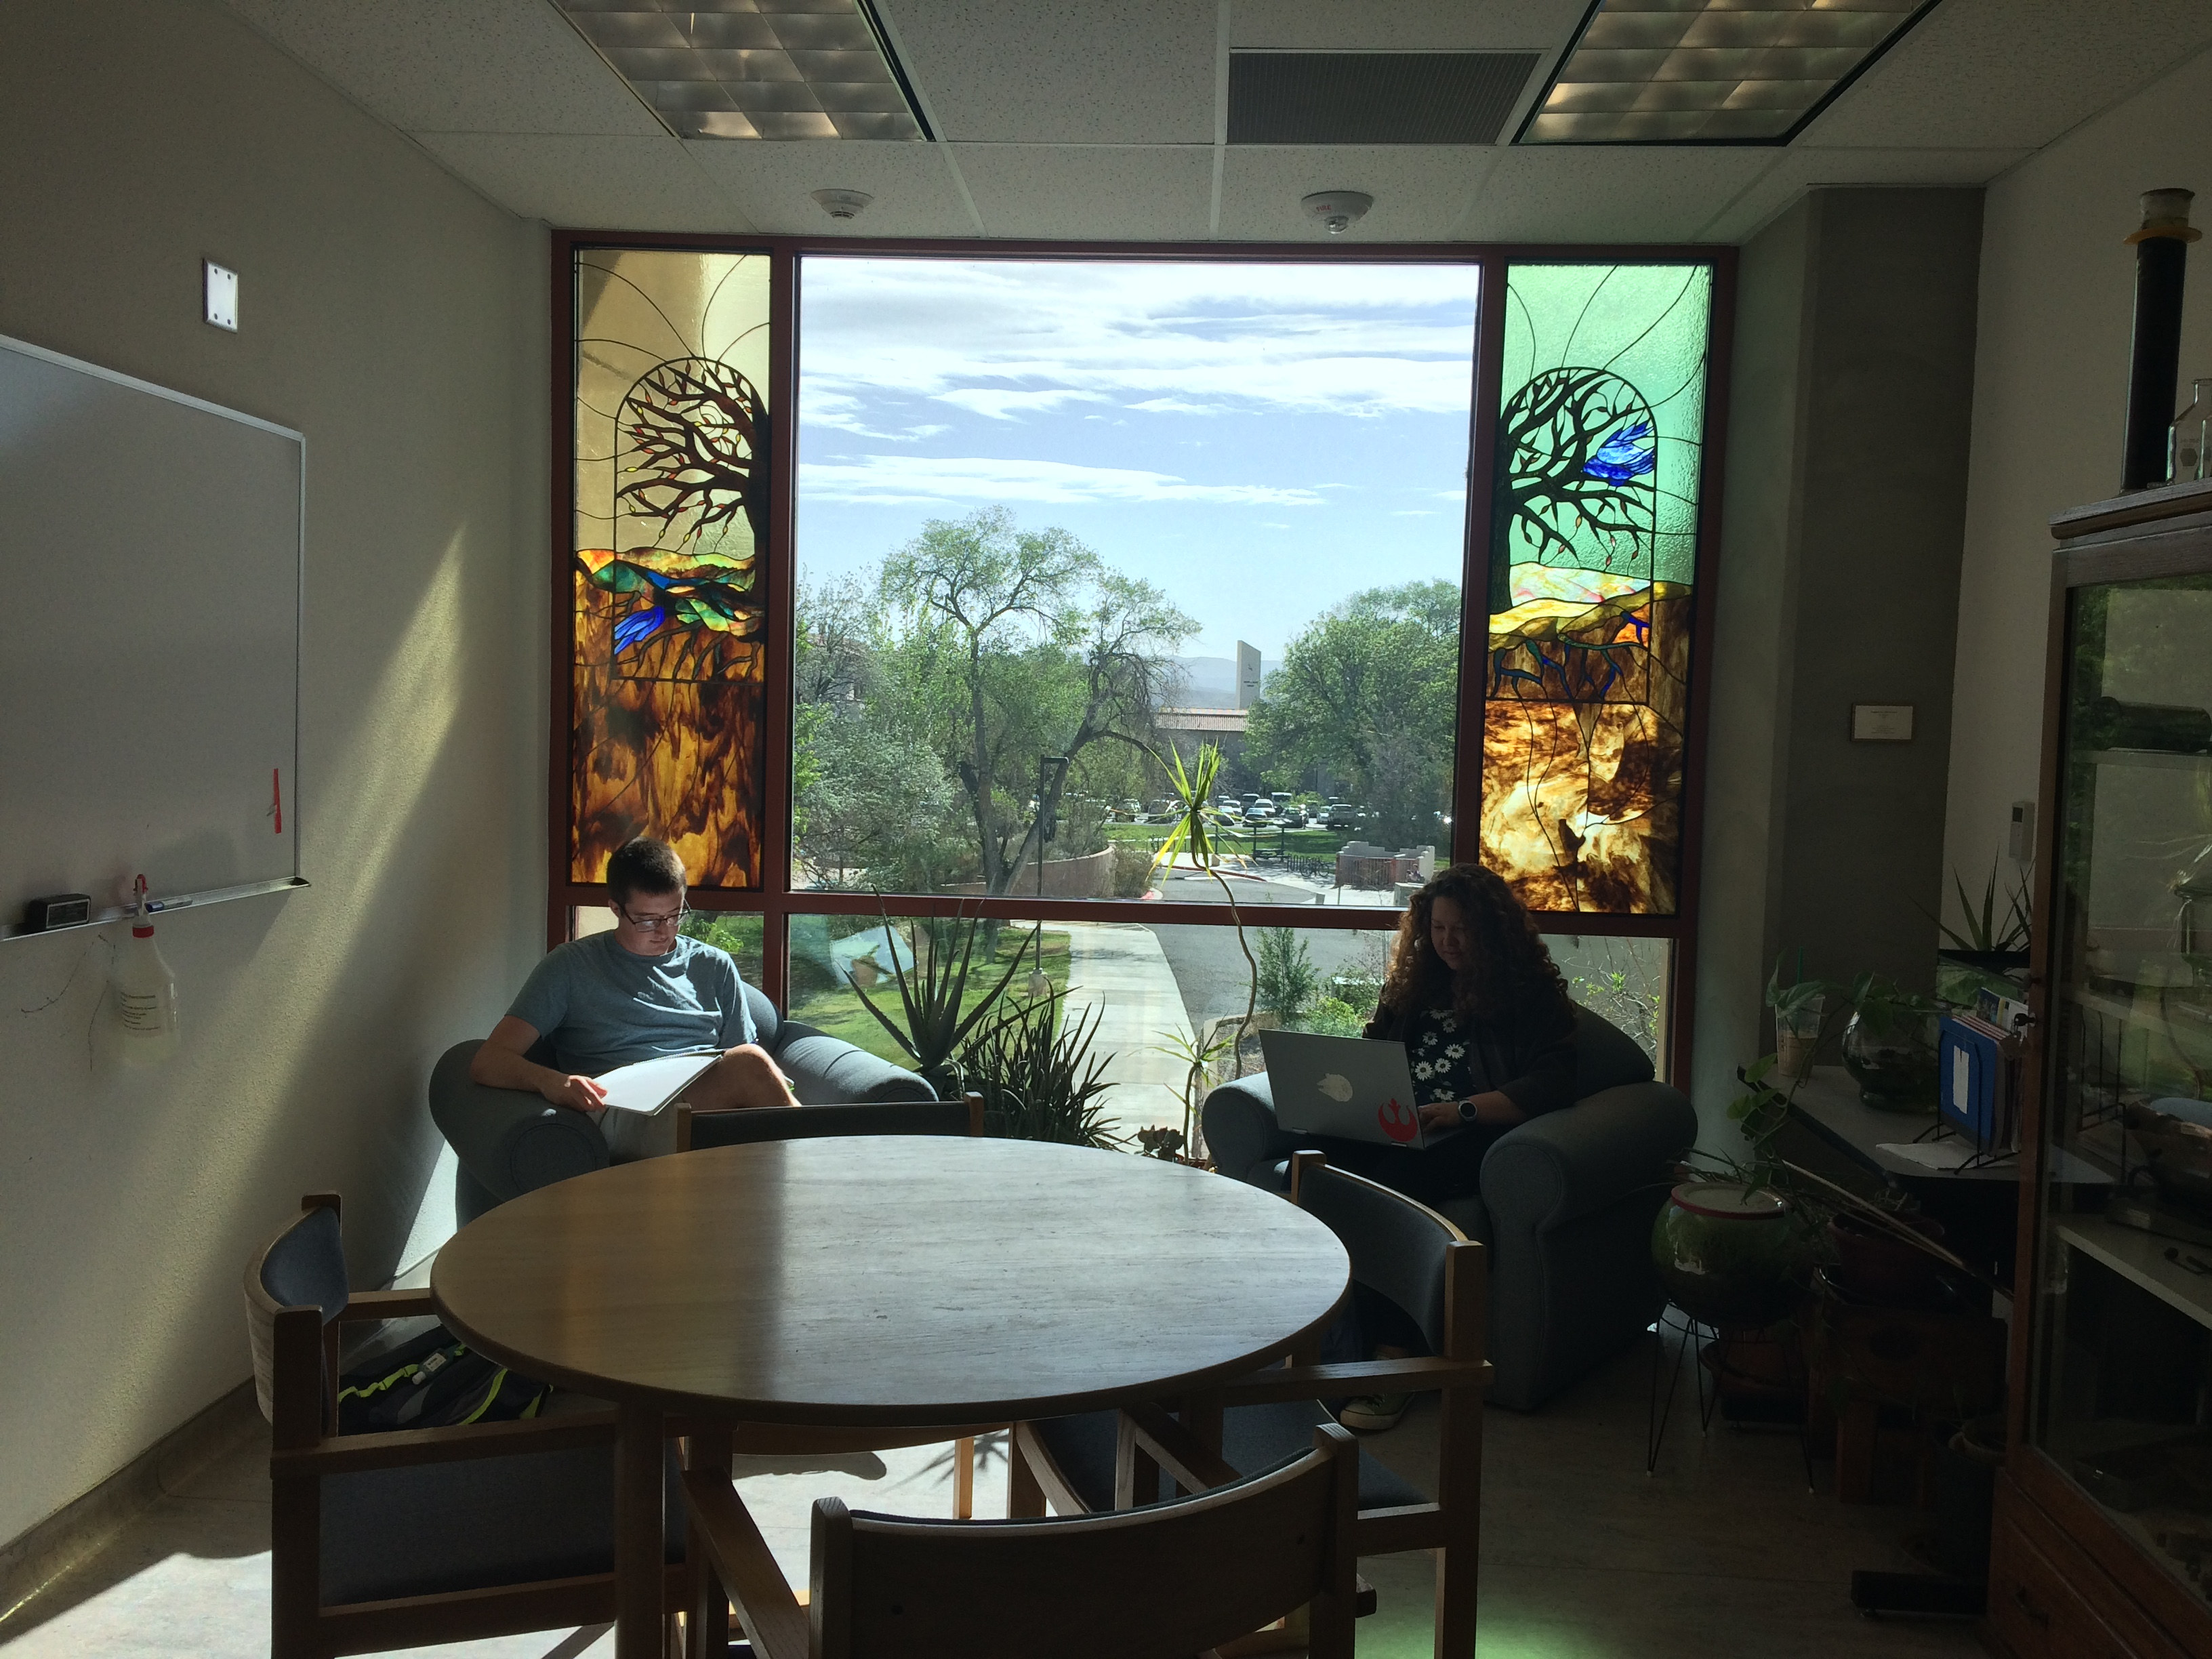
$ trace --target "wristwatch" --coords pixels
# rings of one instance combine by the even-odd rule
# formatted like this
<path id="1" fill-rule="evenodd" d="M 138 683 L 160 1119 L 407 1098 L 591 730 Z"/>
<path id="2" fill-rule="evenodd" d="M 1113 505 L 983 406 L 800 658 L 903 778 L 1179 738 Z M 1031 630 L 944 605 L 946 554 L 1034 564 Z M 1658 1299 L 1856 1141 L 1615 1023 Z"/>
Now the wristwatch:
<path id="1" fill-rule="evenodd" d="M 1461 1097 L 1455 1102 L 1458 1122 L 1463 1126 L 1472 1121 L 1468 1109 L 1468 1097 Z"/>

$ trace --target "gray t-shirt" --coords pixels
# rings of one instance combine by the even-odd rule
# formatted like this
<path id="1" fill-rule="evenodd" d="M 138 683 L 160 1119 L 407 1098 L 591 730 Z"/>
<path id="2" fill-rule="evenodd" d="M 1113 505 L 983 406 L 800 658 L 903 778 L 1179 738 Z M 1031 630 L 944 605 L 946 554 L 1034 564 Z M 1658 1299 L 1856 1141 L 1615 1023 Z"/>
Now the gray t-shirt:
<path id="1" fill-rule="evenodd" d="M 623 1064 L 661 1055 L 711 1048 L 726 1048 L 757 1040 L 736 965 L 726 951 L 680 935 L 669 954 L 641 957 L 624 950 L 609 931 L 561 945 L 538 963 L 507 1012 L 551 1039 L 556 1064 L 565 1072 L 594 1076 Z"/>

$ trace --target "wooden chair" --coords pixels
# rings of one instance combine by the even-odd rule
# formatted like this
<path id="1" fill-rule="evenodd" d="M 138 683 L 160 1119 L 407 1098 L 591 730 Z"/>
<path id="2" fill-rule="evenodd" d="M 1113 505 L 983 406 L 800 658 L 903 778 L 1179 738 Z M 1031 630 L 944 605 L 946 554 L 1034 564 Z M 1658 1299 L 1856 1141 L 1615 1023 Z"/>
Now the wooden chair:
<path id="1" fill-rule="evenodd" d="M 860 1103 L 700 1111 L 684 1102 L 675 1105 L 678 1153 L 712 1146 L 855 1135 L 981 1135 L 983 1131 L 983 1099 L 971 1091 L 957 1101 Z M 844 1431 L 745 1424 L 734 1431 L 733 1451 L 747 1455 L 782 1455 L 884 1449 L 951 1440 L 954 1446 L 954 1508 L 957 1519 L 972 1517 L 976 1436 L 1008 1425 L 957 1425 L 902 1432 L 886 1439 L 884 1431 Z"/>
<path id="2" fill-rule="evenodd" d="M 1328 1419 L 1321 1398 L 1435 1391 L 1442 1397 L 1436 1501 L 1430 1501 L 1364 1454 L 1358 1459 L 1358 1511 L 1353 1531 L 1358 1557 L 1426 1548 L 1437 1551 L 1434 1653 L 1441 1659 L 1471 1659 L 1474 1648 L 1483 1394 L 1492 1370 L 1483 1356 L 1486 1298 L 1483 1248 L 1434 1211 L 1376 1183 L 1328 1167 L 1320 1152 L 1301 1152 L 1293 1158 L 1291 1200 L 1331 1227 L 1348 1249 L 1354 1280 L 1399 1306 L 1422 1328 L 1434 1356 L 1320 1365 L 1306 1352 L 1181 1403 L 1180 1424 L 1158 1409 L 1094 1413 L 1016 1426 L 1010 1460 L 1009 1514 L 1042 1515 L 1047 1501 L 1065 1515 L 1120 1509 L 1157 1497 L 1162 1471 L 1183 1491 L 1212 1475 L 1266 1468 Z M 1176 1449 L 1175 1462 L 1163 1460 L 1161 1447 Z"/>
<path id="3" fill-rule="evenodd" d="M 337 1194 L 304 1197 L 301 1213 L 249 1259 L 243 1285 L 259 1405 L 273 1426 L 271 1651 L 274 1659 L 308 1659 L 605 1622 L 613 1619 L 613 1411 L 600 1409 L 525 1420 L 369 1434 L 336 1433 L 338 1337 L 343 1324 L 432 1314 L 428 1291 L 349 1291 Z M 683 1607 L 691 1593 L 681 1552 L 681 1506 L 672 1504 L 666 1605 Z"/>
<path id="4" fill-rule="evenodd" d="M 814 1504 L 810 1602 L 802 1608 L 730 1485 L 709 1470 L 687 1472 L 683 1486 L 700 1585 L 718 1598 L 729 1587 L 753 1652 L 765 1659 L 878 1659 L 878 1656 L 955 1655 L 968 1659 L 1183 1659 L 1212 1650 L 1300 1606 L 1310 1607 L 1312 1659 L 1350 1659 L 1353 1650 L 1355 1446 L 1333 1423 L 1316 1429 L 1305 1454 L 1261 1474 L 1197 1496 L 1128 1513 L 1022 1522 L 915 1521 L 849 1511 L 836 1498 Z"/>

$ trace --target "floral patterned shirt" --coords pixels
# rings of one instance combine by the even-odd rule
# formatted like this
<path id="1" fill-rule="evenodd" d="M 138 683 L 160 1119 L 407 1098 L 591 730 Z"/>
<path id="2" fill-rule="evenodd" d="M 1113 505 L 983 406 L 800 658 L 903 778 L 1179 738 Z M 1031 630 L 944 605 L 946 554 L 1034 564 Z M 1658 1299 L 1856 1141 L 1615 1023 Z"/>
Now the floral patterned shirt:
<path id="1" fill-rule="evenodd" d="M 1455 1013 L 1447 1008 L 1425 1011 L 1407 1038 L 1407 1048 L 1417 1097 L 1422 1103 L 1455 1101 L 1486 1091 L 1491 1086 L 1482 1059 Z"/>

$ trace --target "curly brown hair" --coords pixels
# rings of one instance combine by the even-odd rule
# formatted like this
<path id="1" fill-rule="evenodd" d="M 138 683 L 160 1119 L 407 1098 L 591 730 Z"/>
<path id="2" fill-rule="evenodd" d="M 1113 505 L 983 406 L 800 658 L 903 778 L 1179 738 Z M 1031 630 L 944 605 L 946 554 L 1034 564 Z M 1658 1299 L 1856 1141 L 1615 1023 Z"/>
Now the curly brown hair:
<path id="1" fill-rule="evenodd" d="M 1477 864 L 1456 864 L 1439 872 L 1413 896 L 1399 926 L 1378 1009 L 1378 1019 L 1402 1019 L 1425 1010 L 1450 1006 L 1463 1019 L 1488 1025 L 1513 1024 L 1545 1035 L 1571 1023 L 1574 1009 L 1566 987 L 1528 911 L 1499 875 Z M 1452 899 L 1464 919 L 1475 947 L 1468 967 L 1455 975 L 1428 944 L 1431 911 L 1438 898 Z"/>

